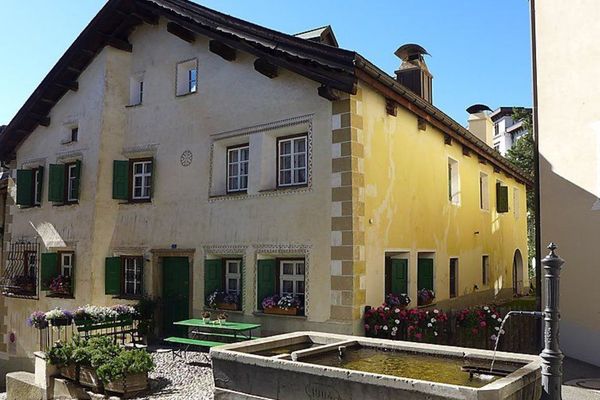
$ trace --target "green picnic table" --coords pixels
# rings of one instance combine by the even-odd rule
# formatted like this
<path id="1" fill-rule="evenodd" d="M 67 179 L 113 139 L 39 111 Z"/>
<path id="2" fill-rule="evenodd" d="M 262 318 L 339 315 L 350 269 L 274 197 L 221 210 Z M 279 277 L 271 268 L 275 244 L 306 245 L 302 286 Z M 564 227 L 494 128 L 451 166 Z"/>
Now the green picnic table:
<path id="1" fill-rule="evenodd" d="M 163 339 L 167 342 L 185 346 L 184 353 L 185 358 L 187 350 L 190 346 L 195 346 L 209 348 L 226 344 L 228 343 L 220 340 L 225 339 L 233 339 L 234 341 L 243 340 L 248 340 L 252 339 L 252 331 L 261 327 L 261 324 L 255 324 L 231 322 L 226 322 L 218 323 L 215 321 L 205 322 L 201 319 L 189 319 L 172 323 L 175 325 L 192 328 L 191 334 L 192 338 L 170 337 Z M 200 336 L 214 337 L 216 340 L 207 340 L 199 339 Z M 172 355 L 175 356 L 175 351 Z"/>

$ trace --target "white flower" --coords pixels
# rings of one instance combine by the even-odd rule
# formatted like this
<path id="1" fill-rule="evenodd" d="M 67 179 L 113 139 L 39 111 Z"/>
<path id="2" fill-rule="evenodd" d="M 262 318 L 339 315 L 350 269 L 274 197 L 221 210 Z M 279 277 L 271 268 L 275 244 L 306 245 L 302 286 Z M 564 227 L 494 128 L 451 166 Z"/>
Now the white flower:
<path id="1" fill-rule="evenodd" d="M 497 331 L 498 331 L 501 329 L 498 327 L 493 328 Z"/>
<path id="2" fill-rule="evenodd" d="M 437 336 L 438 336 L 438 332 L 436 331 L 434 331 L 434 335 Z"/>
<path id="3" fill-rule="evenodd" d="M 398 309 L 397 307 L 394 311 L 395 313 L 399 313 L 400 311 L 399 307 Z"/>
<path id="4" fill-rule="evenodd" d="M 504 320 L 500 317 L 499 316 L 497 320 L 499 321 L 497 322 L 501 322 Z"/>
<path id="5" fill-rule="evenodd" d="M 64 314 L 62 310 L 60 308 L 56 308 L 54 309 L 49 311 L 45 313 L 45 316 L 47 320 L 57 319 L 64 318 Z"/>
<path id="6" fill-rule="evenodd" d="M 435 318 L 431 318 L 431 322 L 434 323 L 436 322 L 436 319 Z"/>
<path id="7" fill-rule="evenodd" d="M 393 322 L 395 322 L 395 324 L 399 324 L 401 322 L 397 319 Z"/>
<path id="8" fill-rule="evenodd" d="M 431 328 L 433 326 L 430 322 L 429 324 L 428 322 L 427 327 Z"/>
<path id="9" fill-rule="evenodd" d="M 393 327 L 392 330 L 392 332 L 395 332 L 399 329 L 397 327 Z"/>
<path id="10" fill-rule="evenodd" d="M 385 311 L 389 311 L 389 307 L 385 307 L 384 309 Z"/>
<path id="11" fill-rule="evenodd" d="M 506 332 L 504 330 L 499 330 L 501 331 L 498 333 L 503 334 Z"/>
<path id="12" fill-rule="evenodd" d="M 489 338 L 493 341 L 497 340 L 497 336 L 495 335 L 493 335 Z"/>
<path id="13" fill-rule="evenodd" d="M 489 307 L 488 306 L 484 306 L 483 309 L 487 311 L 489 310 Z"/>
<path id="14" fill-rule="evenodd" d="M 388 329 L 388 327 L 387 326 L 383 326 L 383 330 L 387 331 Z"/>
<path id="15" fill-rule="evenodd" d="M 393 330 L 391 334 L 391 335 L 395 336 L 396 335 L 396 331 Z"/>
<path id="16" fill-rule="evenodd" d="M 439 312 L 439 310 L 435 309 L 432 311 L 436 314 L 440 313 Z"/>

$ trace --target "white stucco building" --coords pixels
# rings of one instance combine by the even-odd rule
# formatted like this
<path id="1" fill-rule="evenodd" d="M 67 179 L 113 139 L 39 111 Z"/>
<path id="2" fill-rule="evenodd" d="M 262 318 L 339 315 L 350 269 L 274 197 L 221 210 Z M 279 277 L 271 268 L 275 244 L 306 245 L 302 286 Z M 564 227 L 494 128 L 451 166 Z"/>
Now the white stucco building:
<path id="1" fill-rule="evenodd" d="M 526 129 L 523 126 L 523 121 L 515 121 L 512 116 L 513 114 L 513 107 L 500 107 L 489 114 L 490 117 L 493 123 L 494 128 L 493 139 L 493 148 L 505 157 L 507 152 L 513 145 L 518 140 L 527 133 Z M 530 113 L 532 109 L 525 109 Z"/>

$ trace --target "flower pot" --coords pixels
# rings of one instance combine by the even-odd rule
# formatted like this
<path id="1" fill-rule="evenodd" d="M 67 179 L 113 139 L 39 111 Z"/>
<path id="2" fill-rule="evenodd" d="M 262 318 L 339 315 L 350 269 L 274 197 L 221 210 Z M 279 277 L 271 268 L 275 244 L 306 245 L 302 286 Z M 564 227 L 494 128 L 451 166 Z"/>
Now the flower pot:
<path id="1" fill-rule="evenodd" d="M 89 366 L 84 366 L 80 366 L 78 382 L 82 385 L 91 388 L 96 391 L 103 389 L 102 388 L 102 383 L 98 377 L 95 369 Z"/>
<path id="2" fill-rule="evenodd" d="M 207 324 L 210 323 L 211 319 L 209 318 L 202 318 L 203 323 Z"/>
<path id="3" fill-rule="evenodd" d="M 148 373 L 141 373 L 139 374 L 130 374 L 126 375 L 124 379 L 122 379 L 106 383 L 104 387 L 106 391 L 114 392 L 123 394 L 125 396 L 141 391 L 145 390 L 148 386 Z"/>
<path id="4" fill-rule="evenodd" d="M 229 310 L 234 311 L 238 310 L 238 308 L 237 304 L 233 303 L 218 303 L 217 306 L 218 309 Z"/>
<path id="5" fill-rule="evenodd" d="M 51 319 L 50 322 L 52 326 L 66 326 L 70 325 L 72 321 L 70 319 L 66 318 L 54 318 L 56 319 Z"/>
<path id="6" fill-rule="evenodd" d="M 222 325 L 226 323 L 226 319 L 218 319 L 217 322 L 219 325 Z"/>
<path id="7" fill-rule="evenodd" d="M 75 381 L 77 381 L 77 368 L 76 364 L 73 363 L 68 365 L 62 366 L 59 369 L 61 376 L 68 379 Z"/>
<path id="8" fill-rule="evenodd" d="M 297 315 L 297 313 L 298 309 L 296 307 L 285 309 L 277 307 L 273 307 L 271 308 L 265 308 L 264 311 L 266 314 L 283 315 Z"/>

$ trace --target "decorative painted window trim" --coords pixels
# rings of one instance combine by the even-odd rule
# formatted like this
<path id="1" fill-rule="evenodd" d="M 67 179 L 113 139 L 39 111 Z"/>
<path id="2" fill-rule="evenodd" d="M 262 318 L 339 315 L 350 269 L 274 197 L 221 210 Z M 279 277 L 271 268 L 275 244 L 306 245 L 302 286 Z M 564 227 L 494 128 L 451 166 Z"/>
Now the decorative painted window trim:
<path id="1" fill-rule="evenodd" d="M 225 258 L 236 258 L 242 260 L 242 267 L 240 271 L 241 276 L 247 280 L 248 275 L 247 272 L 248 267 L 247 264 L 247 258 L 246 253 L 249 246 L 237 245 L 228 245 L 226 244 L 222 245 L 216 244 L 218 245 L 211 245 L 203 246 L 203 255 L 202 260 L 212 257 Z M 242 289 L 240 295 L 241 303 L 244 307 L 248 303 L 247 294 L 249 289 L 246 287 L 250 286 L 241 282 Z M 253 282 L 250 290 L 254 290 L 256 283 L 256 277 L 253 277 Z M 208 294 L 204 293 L 206 297 Z"/>
<path id="2" fill-rule="evenodd" d="M 314 117 L 314 113 L 298 116 L 257 125 L 241 128 L 233 130 L 210 134 L 210 137 L 215 141 L 233 137 L 271 131 L 272 130 L 299 125 L 304 123 L 312 125 L 312 122 Z"/>
<path id="3" fill-rule="evenodd" d="M 21 169 L 29 169 L 36 168 L 40 166 L 45 166 L 47 159 L 46 157 L 42 157 L 44 158 L 29 159 L 22 162 L 21 163 Z"/>
<path id="4" fill-rule="evenodd" d="M 65 163 L 72 162 L 77 160 L 81 160 L 83 159 L 84 151 L 89 150 L 86 148 L 82 148 L 80 149 L 72 150 L 61 152 L 56 153 L 56 162 L 61 163 Z"/>
<path id="5" fill-rule="evenodd" d="M 159 147 L 159 143 L 147 143 L 149 144 L 144 144 L 132 146 L 124 147 L 120 153 L 126 158 L 137 158 L 152 157 L 156 156 Z"/>

